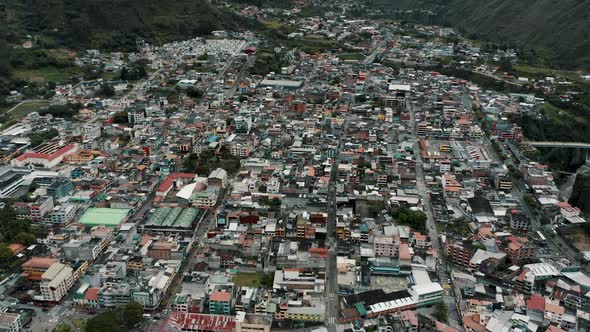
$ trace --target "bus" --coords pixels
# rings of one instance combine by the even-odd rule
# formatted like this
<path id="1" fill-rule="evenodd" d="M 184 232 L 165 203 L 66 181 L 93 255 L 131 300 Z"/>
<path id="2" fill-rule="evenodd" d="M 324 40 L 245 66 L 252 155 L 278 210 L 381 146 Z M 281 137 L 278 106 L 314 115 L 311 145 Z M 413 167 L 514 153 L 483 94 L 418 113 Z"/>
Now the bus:
<path id="1" fill-rule="evenodd" d="M 542 231 L 536 231 L 537 237 L 538 235 L 538 240 L 536 241 L 539 246 L 546 246 L 546 237 L 540 232 Z"/>

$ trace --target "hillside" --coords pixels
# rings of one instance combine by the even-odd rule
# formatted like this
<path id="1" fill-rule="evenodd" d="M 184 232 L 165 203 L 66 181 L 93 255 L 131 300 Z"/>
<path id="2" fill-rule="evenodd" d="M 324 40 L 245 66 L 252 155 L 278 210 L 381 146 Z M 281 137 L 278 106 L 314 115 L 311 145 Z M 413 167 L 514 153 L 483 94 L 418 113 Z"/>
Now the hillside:
<path id="1" fill-rule="evenodd" d="M 369 0 L 387 10 L 397 9 L 425 9 L 432 10 L 435 14 L 434 22 L 443 23 L 462 29 L 469 36 L 475 39 L 481 38 L 491 40 L 501 44 L 511 44 L 528 50 L 535 48 L 537 52 L 537 56 L 547 58 L 552 64 L 566 68 L 579 68 L 590 69 L 590 1 L 582 0 L 486 0 L 419 0 L 415 1 L 403 0 Z"/>
<path id="2" fill-rule="evenodd" d="M 76 48 L 127 49 L 135 47 L 136 38 L 143 38 L 152 42 L 159 43 L 207 34 L 214 30 L 227 29 L 243 29 L 251 25 L 249 21 L 214 6 L 207 0 L 178 0 L 172 1 L 150 0 L 6 0 L 0 7 L 0 32 L 9 40 L 16 41 L 25 34 L 41 36 L 41 42 L 50 47 L 61 45 Z"/>

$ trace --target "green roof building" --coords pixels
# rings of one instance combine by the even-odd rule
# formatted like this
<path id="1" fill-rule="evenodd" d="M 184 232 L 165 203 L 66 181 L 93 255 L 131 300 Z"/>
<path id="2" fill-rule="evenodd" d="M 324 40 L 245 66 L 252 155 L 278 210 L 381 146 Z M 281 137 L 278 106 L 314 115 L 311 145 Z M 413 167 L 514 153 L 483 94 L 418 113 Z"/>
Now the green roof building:
<path id="1" fill-rule="evenodd" d="M 98 226 L 103 225 L 107 227 L 118 228 L 120 224 L 122 224 L 127 217 L 130 210 L 132 209 L 99 208 L 88 208 L 85 212 L 80 219 L 80 223 L 86 226 Z"/>

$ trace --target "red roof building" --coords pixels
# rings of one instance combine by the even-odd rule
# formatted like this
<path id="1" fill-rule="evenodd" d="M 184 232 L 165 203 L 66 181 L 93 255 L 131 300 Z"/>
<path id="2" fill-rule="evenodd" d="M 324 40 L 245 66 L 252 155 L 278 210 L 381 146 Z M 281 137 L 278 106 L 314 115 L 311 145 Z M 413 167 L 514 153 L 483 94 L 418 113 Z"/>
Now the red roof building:
<path id="1" fill-rule="evenodd" d="M 196 331 L 231 331 L 236 327 L 235 317 L 226 315 L 215 315 L 196 313 L 192 313 L 176 311 L 173 311 L 170 316 L 168 322 L 171 326 L 181 330 Z"/>
<path id="2" fill-rule="evenodd" d="M 31 164 L 40 164 L 47 168 L 53 167 L 60 163 L 64 158 L 66 156 L 74 153 L 78 151 L 78 145 L 70 144 L 60 147 L 52 144 L 48 144 L 39 148 L 34 152 L 27 152 L 12 160 L 12 165 L 22 167 Z"/>

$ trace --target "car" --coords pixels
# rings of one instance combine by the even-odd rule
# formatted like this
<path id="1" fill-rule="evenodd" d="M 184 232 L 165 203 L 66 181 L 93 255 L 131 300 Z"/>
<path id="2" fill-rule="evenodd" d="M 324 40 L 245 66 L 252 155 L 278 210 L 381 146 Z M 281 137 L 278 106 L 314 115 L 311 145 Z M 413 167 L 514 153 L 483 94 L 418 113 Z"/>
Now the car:
<path id="1" fill-rule="evenodd" d="M 49 311 L 49 307 L 43 307 L 42 310 L 44 312 L 48 312 Z"/>
<path id="2" fill-rule="evenodd" d="M 452 282 L 450 278 L 447 280 L 448 285 L 449 284 L 453 283 Z"/>

